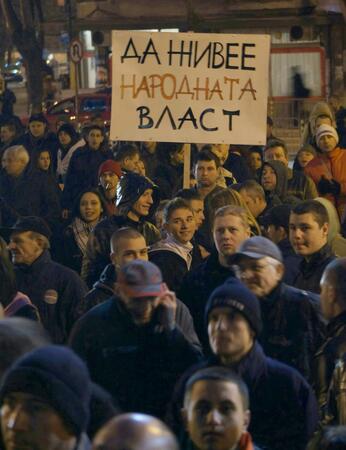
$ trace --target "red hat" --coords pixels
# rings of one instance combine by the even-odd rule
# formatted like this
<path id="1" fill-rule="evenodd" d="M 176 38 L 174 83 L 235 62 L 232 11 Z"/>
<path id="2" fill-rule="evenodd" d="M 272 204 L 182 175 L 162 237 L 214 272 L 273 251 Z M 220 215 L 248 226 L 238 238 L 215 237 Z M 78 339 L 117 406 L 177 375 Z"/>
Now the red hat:
<path id="1" fill-rule="evenodd" d="M 106 161 L 102 163 L 99 167 L 98 174 L 99 179 L 101 175 L 105 172 L 112 172 L 116 174 L 119 178 L 121 177 L 123 173 L 122 172 L 121 167 L 119 163 L 113 160 L 106 160 Z"/>

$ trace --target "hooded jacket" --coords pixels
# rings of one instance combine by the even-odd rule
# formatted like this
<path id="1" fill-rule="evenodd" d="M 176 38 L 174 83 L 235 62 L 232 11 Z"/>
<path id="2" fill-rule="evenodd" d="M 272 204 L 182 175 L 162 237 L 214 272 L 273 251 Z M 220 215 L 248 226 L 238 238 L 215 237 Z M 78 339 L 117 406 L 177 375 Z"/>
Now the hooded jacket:
<path id="1" fill-rule="evenodd" d="M 266 201 L 269 208 L 280 204 L 284 202 L 286 198 L 287 194 L 287 177 L 288 179 L 287 167 L 280 161 L 275 160 L 271 161 L 268 161 L 263 164 L 260 178 L 262 181 L 263 172 L 265 165 L 270 166 L 274 171 L 276 175 L 276 185 L 274 191 L 265 191 L 266 197 Z"/>
<path id="2" fill-rule="evenodd" d="M 153 190 L 152 199 L 153 197 L 153 203 L 149 212 L 149 217 L 152 216 L 158 205 L 160 200 L 158 186 L 153 183 L 150 179 L 133 172 L 127 172 L 121 177 L 117 186 L 116 201 L 116 205 L 119 215 L 127 216 L 135 202 L 143 195 L 146 190 L 151 189 Z"/>
<path id="3" fill-rule="evenodd" d="M 301 145 L 310 144 L 316 147 L 315 137 L 316 127 L 315 123 L 317 118 L 322 115 L 325 115 L 329 117 L 332 123 L 332 126 L 335 127 L 335 123 L 334 116 L 329 106 L 326 102 L 317 102 L 314 106 L 309 116 L 308 122 L 304 127 Z"/>
<path id="4" fill-rule="evenodd" d="M 151 222 L 147 221 L 142 217 L 139 221 L 134 221 L 127 217 L 133 205 L 147 189 L 153 189 L 153 203 L 149 212 L 149 216 L 153 214 L 159 202 L 159 195 L 157 186 L 149 179 L 133 172 L 130 172 L 123 175 L 120 179 L 117 188 L 116 205 L 118 209 L 119 215 L 109 217 L 99 222 L 89 236 L 87 247 L 85 263 L 85 280 L 89 288 L 96 282 L 106 265 L 110 263 L 110 238 L 114 232 L 123 227 L 130 227 L 139 231 L 144 237 L 149 246 L 160 240 L 160 232 Z"/>

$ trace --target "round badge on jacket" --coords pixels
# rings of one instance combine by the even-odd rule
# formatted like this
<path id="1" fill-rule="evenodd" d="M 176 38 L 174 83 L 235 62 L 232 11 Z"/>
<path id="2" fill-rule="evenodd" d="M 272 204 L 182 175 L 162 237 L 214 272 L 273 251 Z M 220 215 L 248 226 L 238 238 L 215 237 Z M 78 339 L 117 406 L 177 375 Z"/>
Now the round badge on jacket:
<path id="1" fill-rule="evenodd" d="M 48 289 L 44 294 L 44 298 L 43 298 L 46 303 L 52 305 L 57 303 L 58 297 L 58 293 L 57 291 L 52 289 Z"/>

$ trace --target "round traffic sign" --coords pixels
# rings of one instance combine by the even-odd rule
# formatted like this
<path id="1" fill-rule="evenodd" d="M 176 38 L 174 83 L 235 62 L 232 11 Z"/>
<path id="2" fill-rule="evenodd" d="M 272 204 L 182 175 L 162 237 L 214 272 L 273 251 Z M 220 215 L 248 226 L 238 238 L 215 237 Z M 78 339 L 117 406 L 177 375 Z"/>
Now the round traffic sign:
<path id="1" fill-rule="evenodd" d="M 80 40 L 76 39 L 75 39 L 71 41 L 69 49 L 69 52 L 71 60 L 75 63 L 79 63 L 81 60 L 83 56 L 83 46 Z"/>

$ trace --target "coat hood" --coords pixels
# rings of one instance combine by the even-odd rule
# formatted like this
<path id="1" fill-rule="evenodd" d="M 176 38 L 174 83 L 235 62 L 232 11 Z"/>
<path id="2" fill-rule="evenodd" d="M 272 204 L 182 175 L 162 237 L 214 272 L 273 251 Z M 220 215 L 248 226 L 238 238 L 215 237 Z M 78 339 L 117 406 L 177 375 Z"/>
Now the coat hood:
<path id="1" fill-rule="evenodd" d="M 282 161 L 272 160 L 274 161 L 267 161 L 263 164 L 262 171 L 263 173 L 263 169 L 265 165 L 269 165 L 275 172 L 277 180 L 276 187 L 274 191 L 272 193 L 277 195 L 281 200 L 282 201 L 284 200 L 287 194 L 287 190 L 288 176 L 287 168 L 284 163 L 280 162 Z M 261 172 L 261 176 L 262 178 L 262 174 Z"/>
<path id="2" fill-rule="evenodd" d="M 116 204 L 119 214 L 126 216 L 129 212 L 134 204 L 147 189 L 153 189 L 153 204 L 150 209 L 149 216 L 153 214 L 159 203 L 159 191 L 158 186 L 153 183 L 150 179 L 133 172 L 128 172 L 121 177 L 117 186 Z"/>

